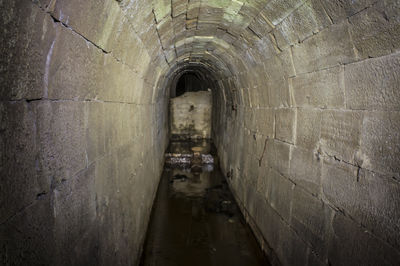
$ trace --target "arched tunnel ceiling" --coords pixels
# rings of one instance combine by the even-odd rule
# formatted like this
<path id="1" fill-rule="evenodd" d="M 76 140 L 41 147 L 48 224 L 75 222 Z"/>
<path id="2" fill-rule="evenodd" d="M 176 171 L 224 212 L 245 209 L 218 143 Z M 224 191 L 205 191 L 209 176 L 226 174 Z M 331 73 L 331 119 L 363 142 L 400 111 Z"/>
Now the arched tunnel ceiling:
<path id="1" fill-rule="evenodd" d="M 268 59 L 274 57 L 289 46 L 298 44 L 332 24 L 338 23 L 353 14 L 374 3 L 370 0 L 355 3 L 350 1 L 308 0 L 156 0 L 151 1 L 139 0 L 120 0 L 119 5 L 133 26 L 136 33 L 147 49 L 151 61 L 155 63 L 148 71 L 153 78 L 155 74 L 154 65 L 158 67 L 156 79 L 160 85 L 159 78 L 165 78 L 170 68 L 174 68 L 176 64 L 199 62 L 217 72 L 220 80 L 239 77 L 241 87 L 257 87 L 259 84 L 250 84 L 260 79 L 253 76 L 262 73 L 268 73 L 268 64 L 274 64 L 274 58 L 270 63 Z"/>
<path id="2" fill-rule="evenodd" d="M 257 0 L 215 0 L 211 1 L 193 0 L 153 0 L 150 5 L 148 1 L 136 1 L 122 0 L 120 5 L 136 26 L 136 31 L 148 48 L 153 60 L 161 55 L 167 63 L 163 68 L 163 72 L 178 62 L 202 62 L 207 65 L 213 65 L 227 76 L 231 76 L 232 72 L 238 73 L 245 70 L 242 55 L 253 56 L 246 50 L 257 42 L 263 42 L 258 46 L 265 50 L 265 44 L 271 45 L 271 40 L 260 40 L 264 37 L 268 38 L 268 32 L 274 27 L 271 21 L 275 21 L 274 11 L 279 1 Z M 283 5 L 286 12 L 295 9 L 304 1 L 284 1 Z"/>

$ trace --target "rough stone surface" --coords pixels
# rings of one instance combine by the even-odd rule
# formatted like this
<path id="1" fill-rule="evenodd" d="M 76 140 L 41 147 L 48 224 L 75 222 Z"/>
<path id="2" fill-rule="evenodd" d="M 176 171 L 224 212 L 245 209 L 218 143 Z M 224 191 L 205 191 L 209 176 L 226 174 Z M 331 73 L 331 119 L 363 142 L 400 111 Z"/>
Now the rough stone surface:
<path id="1" fill-rule="evenodd" d="M 333 160 L 324 160 L 322 171 L 322 183 L 324 195 L 336 206 L 355 219 L 361 224 L 373 232 L 377 233 L 380 237 L 386 239 L 393 247 L 399 247 L 399 230 L 397 221 L 400 217 L 399 208 L 400 203 L 399 198 L 395 195 L 399 195 L 398 183 L 389 176 L 382 176 L 366 170 L 361 170 L 353 166 Z"/>
<path id="2" fill-rule="evenodd" d="M 294 143 L 294 135 L 296 124 L 296 110 L 290 109 L 278 109 L 275 114 L 276 126 L 275 125 L 276 130 L 275 135 L 277 139 L 290 143 Z"/>
<path id="3" fill-rule="evenodd" d="M 375 59 L 371 59 L 352 64 L 346 66 L 344 75 L 346 92 L 346 107 L 350 109 L 375 110 L 389 110 L 400 111 L 400 92 L 398 88 L 400 87 L 400 78 L 398 74 L 400 71 L 400 54 L 396 54 L 391 56 L 387 56 Z M 378 90 L 375 88 L 381 88 Z"/>
<path id="4" fill-rule="evenodd" d="M 313 195 L 318 195 L 320 192 L 321 166 L 321 160 L 320 155 L 316 152 L 304 149 L 300 147 L 291 146 L 290 165 L 290 178 L 297 184 L 309 192 L 315 194 Z"/>
<path id="5" fill-rule="evenodd" d="M 291 79 L 291 84 L 294 100 L 294 105 L 298 107 L 336 108 L 340 108 L 344 107 L 344 99 L 345 95 L 343 77 L 343 67 L 330 68 L 330 69 L 297 76 Z"/>
<path id="6" fill-rule="evenodd" d="M 0 265 L 138 265 L 155 191 L 159 180 L 169 129 L 168 112 L 169 96 L 176 77 L 188 72 L 195 73 L 210 85 L 212 92 L 212 137 L 217 147 L 221 166 L 241 208 L 265 251 L 276 265 L 397 265 L 400 260 L 399 231 L 399 131 L 399 71 L 400 6 L 398 0 L 268 0 L 233 1 L 229 0 L 128 0 L 80 1 L 21 0 L 0 2 Z"/>
<path id="7" fill-rule="evenodd" d="M 39 1 L 0 2 L 1 13 L 1 50 L 3 55 L 1 59 L 0 148 L 0 175 L 2 179 L 0 187 L 0 265 L 132 265 L 138 262 L 152 203 L 161 169 L 168 127 L 166 118 L 158 114 L 167 111 L 168 101 L 160 97 L 153 99 L 152 85 L 142 77 L 146 69 L 141 63 L 149 63 L 147 49 L 138 37 L 128 37 L 127 31 L 134 34 L 116 1 L 105 1 L 104 6 L 91 2 L 79 3 L 75 1 L 48 6 L 49 2 Z M 86 16 L 85 10 L 92 10 L 92 16 Z M 120 27 L 118 35 L 116 25 Z"/>
<path id="8" fill-rule="evenodd" d="M 326 154 L 329 156 L 333 157 L 349 162 L 355 162 L 357 153 L 360 146 L 360 136 L 361 136 L 363 116 L 361 112 L 349 111 L 342 111 L 337 110 L 333 111 L 325 111 L 322 113 L 321 132 L 321 137 L 320 142 L 322 153 Z"/>

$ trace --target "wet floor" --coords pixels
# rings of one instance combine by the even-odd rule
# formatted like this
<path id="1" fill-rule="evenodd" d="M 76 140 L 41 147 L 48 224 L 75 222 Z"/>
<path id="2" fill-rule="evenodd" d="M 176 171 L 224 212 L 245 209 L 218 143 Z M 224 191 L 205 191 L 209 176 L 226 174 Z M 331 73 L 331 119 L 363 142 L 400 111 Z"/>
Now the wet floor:
<path id="1" fill-rule="evenodd" d="M 155 201 L 145 243 L 141 265 L 173 266 L 203 266 L 214 265 L 222 266 L 226 265 L 235 266 L 269 265 L 255 238 L 240 212 L 235 202 L 226 182 L 219 169 L 214 147 L 209 142 L 203 141 L 201 142 L 172 142 L 167 152 L 168 156 Z M 175 158 L 190 158 L 191 163 L 186 160 L 170 160 L 171 156 Z M 215 162 L 211 163 L 207 154 L 212 154 Z"/>

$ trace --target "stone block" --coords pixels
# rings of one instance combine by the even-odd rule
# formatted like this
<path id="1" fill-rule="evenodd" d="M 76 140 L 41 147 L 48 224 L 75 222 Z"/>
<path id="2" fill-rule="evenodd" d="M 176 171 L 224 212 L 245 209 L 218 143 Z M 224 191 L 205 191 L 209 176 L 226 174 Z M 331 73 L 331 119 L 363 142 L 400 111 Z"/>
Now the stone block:
<path id="1" fill-rule="evenodd" d="M 325 70 L 299 75 L 291 79 L 291 89 L 294 100 L 294 105 L 298 107 L 335 108 L 340 108 L 344 107 L 345 97 L 344 80 L 343 76 L 344 71 L 344 67 L 335 67 Z"/>
<path id="2" fill-rule="evenodd" d="M 35 201 L 37 196 L 48 192 L 50 187 L 49 176 L 42 175 L 38 160 L 39 152 L 40 147 L 36 141 L 37 136 L 36 127 L 36 119 L 34 106 L 24 101 L 19 101 L 15 102 L 1 102 L 0 105 L 0 168 L 1 184 L 0 189 L 0 225 L 21 210 L 30 205 Z"/>
<path id="3" fill-rule="evenodd" d="M 320 194 L 321 174 L 321 160 L 318 153 L 295 146 L 291 146 L 290 165 L 290 178 L 298 185 L 309 192 L 315 195 Z"/>
<path id="4" fill-rule="evenodd" d="M 280 31 L 280 36 L 284 39 L 286 44 L 293 45 L 304 40 L 326 26 L 330 25 L 330 21 L 323 8 L 318 0 L 309 0 L 304 2 L 304 4 L 300 6 L 284 19 L 280 24 L 276 26 L 276 31 Z"/>
<path id="5" fill-rule="evenodd" d="M 296 139 L 295 143 L 296 145 L 305 149 L 314 151 L 317 149 L 321 131 L 321 123 L 322 113 L 319 109 L 314 109 L 298 108 L 297 111 L 296 135 Z"/>
<path id="6" fill-rule="evenodd" d="M 174 31 L 172 21 L 172 17 L 168 16 L 163 19 L 156 25 L 157 31 L 157 33 L 163 49 L 167 49 L 173 47 L 173 43 Z"/>
<path id="7" fill-rule="evenodd" d="M 173 17 L 172 22 L 174 30 L 174 38 L 175 46 L 179 46 L 178 45 L 177 43 L 182 40 L 185 35 L 185 30 L 186 14 L 183 14 L 176 17 Z"/>
<path id="8" fill-rule="evenodd" d="M 400 193 L 400 187 L 398 183 L 389 176 L 382 176 L 364 169 L 360 169 L 354 166 L 328 159 L 324 159 L 322 170 L 322 181 L 323 193 L 329 201 L 354 219 L 380 238 L 385 240 L 394 247 L 399 248 L 400 230 L 398 221 L 400 218 L 400 200 L 398 196 Z"/>
<path id="9" fill-rule="evenodd" d="M 400 47 L 400 34 L 399 19 L 400 5 L 391 0 L 383 0 L 385 1 L 380 1 L 373 6 L 364 10 L 349 18 L 350 26 L 350 32 L 355 48 L 357 51 L 358 57 L 362 58 L 377 57 L 389 54 L 399 49 Z"/>
<path id="10" fill-rule="evenodd" d="M 105 50 L 110 50 L 111 48 L 106 46 L 108 41 L 113 34 L 114 24 L 119 24 L 119 21 L 124 17 L 117 1 L 104 1 L 100 3 L 88 1 L 70 0 L 72 1 L 58 1 L 53 4 L 53 8 L 50 10 L 52 15 L 64 24 L 71 28 L 76 32 L 83 36 L 88 40 Z M 91 10 L 91 16 L 87 16 L 87 10 Z"/>
<path id="11" fill-rule="evenodd" d="M 334 24 L 336 24 L 340 22 L 367 8 L 376 2 L 373 0 L 354 1 L 350 0 L 334 1 L 328 0 L 320 0 L 327 14 Z"/>
<path id="12" fill-rule="evenodd" d="M 3 43 L 0 47 L 0 82 L 0 99 L 5 100 L 28 99 L 38 99 L 44 96 L 45 87 L 47 86 L 47 80 L 49 76 L 48 59 L 52 54 L 56 33 L 54 21 L 36 5 L 29 1 L 8 1 L 0 4 L 0 16 L 2 19 L 0 23 L 0 43 Z"/>
<path id="13" fill-rule="evenodd" d="M 47 64 L 49 68 L 48 73 L 47 89 L 46 96 L 53 99 L 87 99 L 94 98 L 102 89 L 99 73 L 99 64 L 104 56 L 102 52 L 93 45 L 87 42 L 78 35 L 58 24 L 57 25 L 58 36 L 53 43 L 52 51 L 47 58 Z"/>
<path id="14" fill-rule="evenodd" d="M 360 152 L 358 157 L 363 168 L 369 169 L 375 172 L 385 173 L 394 177 L 400 180 L 400 112 L 367 112 L 364 117 L 361 139 L 361 145 Z"/>
<path id="15" fill-rule="evenodd" d="M 103 100 L 109 102 L 122 102 L 131 103 L 148 104 L 151 102 L 153 93 L 152 89 L 145 89 L 146 84 L 144 80 L 137 75 L 129 66 L 120 63 L 110 55 L 105 55 L 100 61 L 103 66 L 98 72 L 99 78 L 92 81 L 97 85 L 96 95 L 95 99 Z M 155 70 L 152 75 L 157 75 Z M 112 89 L 117 88 L 119 89 Z"/>
<path id="16" fill-rule="evenodd" d="M 96 160 L 97 158 L 102 157 L 105 153 L 105 132 L 106 130 L 104 122 L 104 103 L 88 103 L 86 109 L 87 107 L 88 118 L 86 131 L 87 143 L 87 156 L 89 164 Z"/>
<path id="17" fill-rule="evenodd" d="M 278 247 L 280 242 L 280 238 L 281 228 L 286 226 L 281 218 L 275 210 L 268 204 L 263 196 L 258 196 L 255 205 L 255 213 L 253 217 L 264 238 L 271 247 Z"/>
<path id="18" fill-rule="evenodd" d="M 328 110 L 322 112 L 321 133 L 320 146 L 322 153 L 350 163 L 353 163 L 357 160 L 356 155 L 359 149 L 361 136 L 363 115 L 361 112 L 351 111 Z"/>
<path id="19" fill-rule="evenodd" d="M 289 165 L 290 147 L 291 145 L 280 141 L 272 140 L 267 142 L 266 154 L 267 154 L 266 160 L 266 164 L 273 168 L 281 174 L 287 177 L 289 176 Z"/>
<path id="20" fill-rule="evenodd" d="M 348 23 L 345 21 L 341 23 L 333 25 L 323 30 L 314 36 L 310 37 L 300 44 L 292 47 L 293 59 L 295 68 L 297 74 L 306 73 L 328 68 L 335 66 L 349 63 L 355 61 L 356 57 L 348 30 Z"/>
<path id="21" fill-rule="evenodd" d="M 56 265 L 75 265 L 79 263 L 90 264 L 96 264 L 98 241 L 96 205 L 95 176 L 95 167 L 93 165 L 88 168 L 83 170 L 75 176 L 63 182 L 57 186 L 53 192 L 54 202 L 54 231 L 57 250 Z"/>
<path id="22" fill-rule="evenodd" d="M 292 56 L 291 49 L 288 49 L 283 51 L 278 54 L 277 55 L 283 67 L 282 67 L 285 74 L 284 76 L 287 78 L 292 77 L 296 75 L 294 67 L 293 62 Z"/>
<path id="23" fill-rule="evenodd" d="M 201 2 L 200 0 L 195 0 L 193 1 L 189 1 L 188 3 L 186 16 L 187 20 L 191 20 L 198 17 L 199 12 L 200 8 Z"/>
<path id="24" fill-rule="evenodd" d="M 357 63 L 346 65 L 344 75 L 346 95 L 346 107 L 350 109 L 384 110 L 395 110 L 400 111 L 400 92 L 398 89 L 400 86 L 400 78 L 398 74 L 400 70 L 400 53 L 383 57 L 365 60 Z"/>
<path id="25" fill-rule="evenodd" d="M 268 35 L 268 34 L 272 29 L 272 27 L 267 20 L 263 15 L 257 15 L 250 24 L 249 27 L 255 34 L 261 38 Z"/>
<path id="26" fill-rule="evenodd" d="M 293 196 L 293 203 L 291 220 L 291 224 L 296 232 L 298 233 L 301 239 L 310 244 L 312 248 L 321 258 L 326 258 L 330 234 L 330 223 L 333 213 L 332 209 L 322 202 L 322 200 L 312 195 L 296 186 Z"/>
<path id="27" fill-rule="evenodd" d="M 41 101 L 35 103 L 36 126 L 38 134 L 37 137 L 37 144 L 39 148 L 38 165 L 42 175 L 48 179 L 54 187 L 74 176 L 80 171 L 87 167 L 88 162 L 87 153 L 86 137 L 85 104 L 81 102 L 67 101 Z"/>
<path id="28" fill-rule="evenodd" d="M 139 76 L 143 76 L 143 73 L 147 70 L 147 66 L 150 62 L 149 54 L 146 47 L 143 45 L 142 41 L 135 32 L 133 27 L 130 22 L 128 18 L 124 17 L 116 21 L 113 25 L 112 32 L 107 40 L 106 45 L 106 50 L 112 51 L 112 55 L 120 61 L 127 65 L 135 71 Z"/>
<path id="29" fill-rule="evenodd" d="M 268 109 L 256 109 L 254 113 L 256 122 L 257 131 L 265 137 L 272 138 L 274 137 L 275 117 L 274 110 L 272 109 L 266 108 Z"/>
<path id="30" fill-rule="evenodd" d="M 165 17 L 170 16 L 172 8 L 172 1 L 166 0 L 163 0 L 159 1 L 153 1 L 153 10 L 155 18 L 157 22 L 158 23 L 165 18 Z"/>
<path id="31" fill-rule="evenodd" d="M 32 202 L 32 204 L 22 209 L 9 220 L 5 223 L 1 223 L 0 228 L 0 265 L 31 265 L 36 263 L 40 263 L 46 265 L 55 265 L 54 256 L 56 251 L 55 246 L 53 226 L 54 222 L 50 193 L 42 194 Z"/>
<path id="32" fill-rule="evenodd" d="M 292 228 L 285 224 L 281 224 L 279 232 L 278 231 L 279 237 L 279 243 L 276 247 L 276 253 L 277 253 L 282 265 L 307 265 L 308 250 L 309 248 L 305 241 L 299 237 L 299 236 Z"/>
<path id="33" fill-rule="evenodd" d="M 397 265 L 400 260 L 400 256 L 397 250 L 375 237 L 368 231 L 356 224 L 341 213 L 336 213 L 332 223 L 334 231 L 334 236 L 330 245 L 328 259 L 332 265 L 345 265 L 343 266 L 352 265 Z"/>
<path id="34" fill-rule="evenodd" d="M 267 18 L 271 21 L 273 25 L 277 25 L 295 10 L 303 4 L 304 0 L 273 0 L 268 2 L 263 11 L 263 12 Z"/>
<path id="35" fill-rule="evenodd" d="M 285 177 L 281 175 L 276 171 L 271 168 L 270 169 L 267 174 L 266 179 L 267 179 L 266 192 L 265 196 L 272 208 L 274 208 L 279 215 L 288 222 L 290 221 L 291 213 L 291 208 L 293 193 L 293 189 L 295 185 L 291 182 Z"/>
<path id="36" fill-rule="evenodd" d="M 174 18 L 182 14 L 185 14 L 187 8 L 188 0 L 172 0 L 172 5 L 171 3 L 172 9 L 172 17 Z"/>
<path id="37" fill-rule="evenodd" d="M 268 60 L 269 64 L 265 66 L 264 72 L 266 73 L 265 77 L 266 79 L 260 87 L 265 87 L 266 91 L 266 95 L 264 96 L 264 100 L 268 105 L 266 106 L 273 107 L 287 107 L 291 105 L 289 89 L 288 78 L 290 70 L 287 65 L 287 61 L 281 59 L 281 56 L 273 56 Z"/>
<path id="38" fill-rule="evenodd" d="M 296 110 L 294 109 L 290 109 L 287 108 L 283 109 L 277 109 L 275 112 L 275 138 L 289 143 L 294 143 L 296 120 Z"/>

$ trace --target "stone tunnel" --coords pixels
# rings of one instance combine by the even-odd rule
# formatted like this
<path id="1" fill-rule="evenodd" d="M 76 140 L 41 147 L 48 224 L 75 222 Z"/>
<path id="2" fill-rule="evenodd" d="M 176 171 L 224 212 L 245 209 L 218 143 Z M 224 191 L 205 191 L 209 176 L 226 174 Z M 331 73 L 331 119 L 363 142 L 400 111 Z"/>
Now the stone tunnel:
<path id="1" fill-rule="evenodd" d="M 1 0 L 0 50 L 0 265 L 139 265 L 152 207 L 164 162 L 164 153 L 169 142 L 168 109 L 171 91 L 183 73 L 195 73 L 212 91 L 212 139 L 217 149 L 221 167 L 238 204 L 258 243 L 273 265 L 400 265 L 400 2 L 395 0 L 75 0 Z"/>

